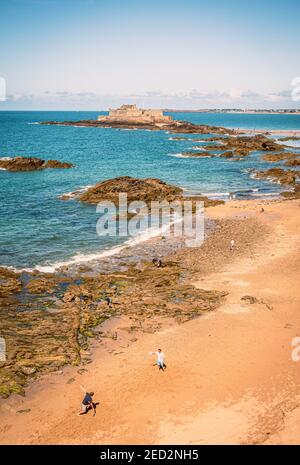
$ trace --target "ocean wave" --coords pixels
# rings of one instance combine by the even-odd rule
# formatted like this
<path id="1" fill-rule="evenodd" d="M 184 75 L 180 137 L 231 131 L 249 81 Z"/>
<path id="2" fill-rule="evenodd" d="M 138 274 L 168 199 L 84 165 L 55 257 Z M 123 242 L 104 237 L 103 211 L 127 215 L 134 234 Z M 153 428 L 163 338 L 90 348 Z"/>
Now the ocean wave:
<path id="1" fill-rule="evenodd" d="M 213 192 L 214 193 L 208 192 L 203 192 L 202 196 L 203 195 L 204 195 L 208 197 L 229 197 L 231 193 L 229 192 L 221 192 L 217 193 Z"/>
<path id="2" fill-rule="evenodd" d="M 98 252 L 83 254 L 85 253 L 78 253 L 69 259 L 64 261 L 58 261 L 53 263 L 42 265 L 37 265 L 31 268 L 24 268 L 6 267 L 16 272 L 31 272 L 38 271 L 42 273 L 53 273 L 65 267 L 74 266 L 98 261 L 118 254 L 127 248 L 132 247 L 164 234 L 167 232 L 170 226 L 182 220 L 182 217 L 178 220 L 175 220 L 162 227 L 154 229 L 147 229 L 147 231 L 140 233 L 136 236 L 129 239 L 122 244 Z"/>
<path id="3" fill-rule="evenodd" d="M 88 190 L 90 188 L 94 186 L 92 185 L 89 185 L 85 186 L 81 186 L 77 189 L 74 191 L 72 191 L 59 195 L 59 198 L 63 198 L 65 200 L 71 199 L 75 199 L 81 194 Z"/>
<path id="4" fill-rule="evenodd" d="M 263 198 L 265 197 L 267 198 L 272 197 L 276 198 L 281 194 L 278 192 L 268 192 L 259 188 L 251 188 L 247 189 L 236 190 L 229 192 L 219 192 L 221 193 L 216 192 L 210 193 L 212 192 L 203 192 L 203 194 L 209 198 L 214 199 L 229 200 L 230 198 L 235 199 L 249 199 L 259 197 Z"/>
<path id="5" fill-rule="evenodd" d="M 291 147 L 300 148 L 300 140 L 296 141 L 292 140 L 288 141 L 284 141 L 284 145 Z M 279 143 L 281 142 L 279 139 Z"/>
<path id="6" fill-rule="evenodd" d="M 178 158 L 187 158 L 189 157 L 185 156 L 181 153 L 176 153 L 178 154 L 169 154 L 167 155 L 173 157 Z"/>

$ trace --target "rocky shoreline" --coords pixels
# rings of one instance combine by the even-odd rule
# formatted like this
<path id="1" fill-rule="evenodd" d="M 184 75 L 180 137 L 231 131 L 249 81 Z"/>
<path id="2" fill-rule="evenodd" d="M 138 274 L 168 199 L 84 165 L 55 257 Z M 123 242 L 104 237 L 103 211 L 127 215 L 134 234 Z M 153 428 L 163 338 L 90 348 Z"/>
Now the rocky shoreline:
<path id="1" fill-rule="evenodd" d="M 0 267 L 0 301 L 1 335 L 5 338 L 7 355 L 6 362 L 0 362 L 0 397 L 7 397 L 12 393 L 24 394 L 24 388 L 28 382 L 47 372 L 58 370 L 67 365 L 88 364 L 90 360 L 88 351 L 91 339 L 102 340 L 101 323 L 112 317 L 126 315 L 132 322 L 132 331 L 137 326 L 143 328 L 144 323 L 155 317 L 170 318 L 182 323 L 216 309 L 224 299 L 226 291 L 197 289 L 192 285 L 194 279 L 221 266 L 223 260 L 233 260 L 228 244 L 232 238 L 243 242 L 244 248 L 240 251 L 236 251 L 235 255 L 249 252 L 259 234 L 265 233 L 260 224 L 253 219 L 246 218 L 237 220 L 216 221 L 214 230 L 201 247 L 189 249 L 185 247 L 172 251 L 164 257 L 162 267 L 154 266 L 150 257 L 133 260 L 121 259 L 115 269 L 102 271 L 94 267 L 77 267 L 71 275 L 66 268 L 54 273 L 41 273 L 37 271 L 31 273 L 17 272 Z M 171 132 L 209 134 L 213 133 L 223 137 L 212 137 L 204 141 L 218 143 L 202 147 L 206 151 L 190 152 L 186 156 L 203 157 L 218 156 L 237 160 L 256 151 L 264 152 L 263 159 L 272 162 L 282 161 L 293 163 L 285 166 L 297 166 L 299 154 L 286 152 L 287 147 L 264 136 L 238 136 L 235 131 L 207 126 L 199 126 L 183 122 L 175 122 L 163 127 L 142 125 L 113 125 L 118 128 L 165 130 Z M 91 204 L 95 204 L 103 200 L 116 201 L 120 192 L 128 192 L 128 200 L 142 200 L 147 204 L 152 200 L 182 201 L 187 200 L 203 200 L 206 208 L 224 203 L 203 196 L 185 197 L 181 188 L 167 184 L 158 179 L 138 179 L 125 176 L 111 180 L 103 181 L 85 190 L 61 196 L 64 201 L 70 198 Z M 282 168 L 271 168 L 270 170 L 254 172 L 257 177 L 274 180 L 293 189 L 282 194 L 284 199 L 300 198 L 299 171 Z M 18 157 L 2 161 L 2 167 L 11 171 L 28 171 L 34 169 L 57 168 L 70 168 L 71 164 L 51 160 Z M 103 123 L 86 121 L 87 126 L 104 126 Z M 84 122 L 65 122 L 66 125 L 77 126 Z M 55 122 L 40 124 L 65 124 Z M 216 156 L 212 151 L 222 152 Z"/>
<path id="2" fill-rule="evenodd" d="M 102 333 L 101 324 L 108 319 L 124 315 L 132 321 L 131 331 L 142 330 L 149 331 L 148 322 L 155 317 L 173 319 L 179 324 L 216 309 L 223 301 L 227 293 L 221 290 L 196 289 L 192 284 L 195 279 L 220 267 L 224 260 L 229 261 L 248 252 L 253 246 L 259 235 L 265 235 L 264 231 L 254 218 L 244 218 L 237 220 L 217 221 L 202 247 L 189 249 L 180 245 L 178 249 L 163 258 L 163 267 L 157 267 L 152 263 L 151 256 L 132 261 L 121 257 L 116 268 L 105 272 L 96 271 L 96 267 L 79 267 L 72 276 L 65 269 L 58 273 L 24 273 L 0 268 L 0 307 L 1 333 L 6 340 L 7 360 L 0 363 L 0 396 L 6 398 L 12 393 L 24 394 L 26 385 L 44 373 L 56 371 L 67 365 L 75 366 L 88 364 L 90 360 L 89 350 L 90 342 L 94 340 L 101 342 L 102 337 L 114 337 Z M 232 238 L 245 245 L 233 255 L 228 245 Z M 153 250 L 157 252 L 158 248 L 154 243 Z"/>
<path id="3" fill-rule="evenodd" d="M 7 397 L 12 393 L 24 394 L 24 386 L 44 373 L 58 370 L 67 365 L 76 365 L 89 363 L 88 351 L 90 340 L 101 340 L 101 323 L 110 318 L 122 315 L 130 316 L 133 328 L 155 316 L 173 318 L 178 322 L 183 322 L 216 308 L 224 296 L 222 292 L 196 290 L 190 283 L 188 270 L 182 270 L 174 253 L 168 258 L 163 258 L 163 266 L 158 268 L 149 260 L 128 261 L 120 260 L 118 269 L 107 273 L 96 272 L 88 267 L 80 267 L 73 276 L 63 271 L 56 273 L 19 273 L 0 267 L 1 292 L 0 297 L 1 333 L 6 342 L 7 360 L 0 363 L 0 396 Z"/>
<path id="4" fill-rule="evenodd" d="M 179 322 L 184 322 L 216 307 L 223 298 L 222 292 L 213 291 L 209 292 L 196 290 L 190 283 L 188 270 L 183 271 L 176 258 L 176 251 L 172 252 L 172 248 L 183 247 L 182 243 L 158 237 L 157 241 L 163 241 L 162 249 L 157 243 L 153 245 L 153 251 L 148 258 L 140 251 L 140 259 L 133 259 L 121 255 L 118 263 L 111 269 L 97 271 L 97 264 L 61 268 L 57 273 L 25 272 L 16 272 L 6 268 L 0 268 L 0 307 L 1 335 L 6 341 L 7 360 L 0 363 L 0 396 L 7 397 L 12 393 L 23 394 L 26 383 L 43 373 L 57 370 L 66 365 L 88 364 L 89 358 L 86 354 L 90 339 L 101 337 L 98 326 L 107 319 L 119 315 L 126 315 L 139 323 L 155 316 L 173 318 Z M 119 192 L 128 192 L 128 200 L 178 200 L 183 201 L 182 189 L 167 184 L 157 179 L 148 179 L 144 180 L 127 177 L 122 177 L 102 182 L 86 192 L 78 199 L 92 204 L 104 199 L 116 202 Z M 158 268 L 152 264 L 153 255 L 163 257 L 168 249 L 171 256 L 163 259 L 163 266 Z M 206 199 L 209 206 L 222 204 L 224 202 Z"/>

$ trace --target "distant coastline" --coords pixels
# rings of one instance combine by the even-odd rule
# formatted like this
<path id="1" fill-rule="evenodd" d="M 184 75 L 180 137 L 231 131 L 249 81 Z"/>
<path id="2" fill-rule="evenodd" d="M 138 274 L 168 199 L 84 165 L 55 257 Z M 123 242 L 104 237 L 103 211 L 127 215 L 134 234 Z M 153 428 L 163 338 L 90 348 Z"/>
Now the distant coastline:
<path id="1" fill-rule="evenodd" d="M 272 109 L 271 110 L 263 109 L 252 110 L 248 109 L 249 110 L 235 109 L 180 109 L 176 109 L 164 108 L 162 112 L 177 113 L 224 113 L 231 114 L 229 113 L 238 114 L 269 114 L 296 115 L 300 115 L 300 109 L 280 109 L 276 110 Z"/>

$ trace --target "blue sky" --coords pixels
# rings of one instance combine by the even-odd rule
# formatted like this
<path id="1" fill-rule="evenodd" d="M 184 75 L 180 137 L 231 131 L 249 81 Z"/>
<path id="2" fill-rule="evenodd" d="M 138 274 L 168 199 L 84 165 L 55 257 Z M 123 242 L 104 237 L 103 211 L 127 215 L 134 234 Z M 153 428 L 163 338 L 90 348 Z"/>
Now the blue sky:
<path id="1" fill-rule="evenodd" d="M 300 75 L 300 1 L 254 0 L 250 2 L 233 0 L 180 0 L 146 0 L 0 0 L 0 75 L 5 79 L 7 98 L 5 102 L 0 102 L 0 109 L 104 109 L 127 101 L 150 107 L 189 108 L 249 107 L 254 108 L 300 108 L 300 103 L 291 99 L 292 79 Z"/>

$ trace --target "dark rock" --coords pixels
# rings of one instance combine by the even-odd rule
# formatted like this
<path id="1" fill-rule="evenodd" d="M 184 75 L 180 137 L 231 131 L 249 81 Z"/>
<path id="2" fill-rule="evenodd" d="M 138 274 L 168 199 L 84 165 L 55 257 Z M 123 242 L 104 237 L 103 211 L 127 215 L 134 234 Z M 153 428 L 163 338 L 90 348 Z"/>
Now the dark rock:
<path id="1" fill-rule="evenodd" d="M 233 158 L 234 154 L 232 151 L 225 151 L 225 152 L 219 155 L 222 158 Z"/>
<path id="2" fill-rule="evenodd" d="M 22 365 L 21 370 L 24 374 L 28 376 L 31 375 L 35 374 L 37 370 L 36 367 L 23 366 Z"/>
<path id="3" fill-rule="evenodd" d="M 71 168 L 73 165 L 70 163 L 62 162 L 55 160 L 50 160 L 46 161 L 42 159 L 33 157 L 22 157 L 17 157 L 9 158 L 5 158 L 0 159 L 0 167 L 12 172 L 21 171 L 31 171 L 44 169 L 51 168 Z"/>
<path id="4" fill-rule="evenodd" d="M 93 204 L 97 204 L 98 202 L 108 200 L 116 203 L 118 202 L 120 193 L 127 193 L 128 202 L 136 200 L 143 201 L 147 203 L 153 200 L 165 200 L 172 201 L 182 194 L 182 189 L 178 187 L 170 185 L 158 179 L 154 179 L 150 178 L 146 179 L 141 179 L 125 176 L 101 182 L 82 193 L 78 197 L 80 201 Z"/>
<path id="5" fill-rule="evenodd" d="M 274 153 L 264 154 L 261 158 L 265 161 L 272 162 L 276 162 L 284 160 L 293 160 L 298 157 L 300 157 L 300 155 L 299 153 L 281 152 L 279 153 Z"/>
<path id="6" fill-rule="evenodd" d="M 73 164 L 67 162 L 63 162 L 56 160 L 47 160 L 43 165 L 43 169 L 52 168 L 52 169 L 61 168 L 70 168 L 74 166 Z"/>
<path id="7" fill-rule="evenodd" d="M 246 295 L 244 296 L 240 299 L 246 302 L 246 303 L 253 304 L 257 303 L 260 301 L 257 298 L 249 295 Z"/>
<path id="8" fill-rule="evenodd" d="M 280 184 L 293 185 L 295 184 L 297 179 L 299 176 L 299 172 L 297 171 L 289 170 L 285 170 L 281 168 L 273 168 L 263 171 L 259 171 L 255 172 L 256 177 L 259 178 L 264 178 L 276 180 L 276 182 L 279 182 Z"/>

